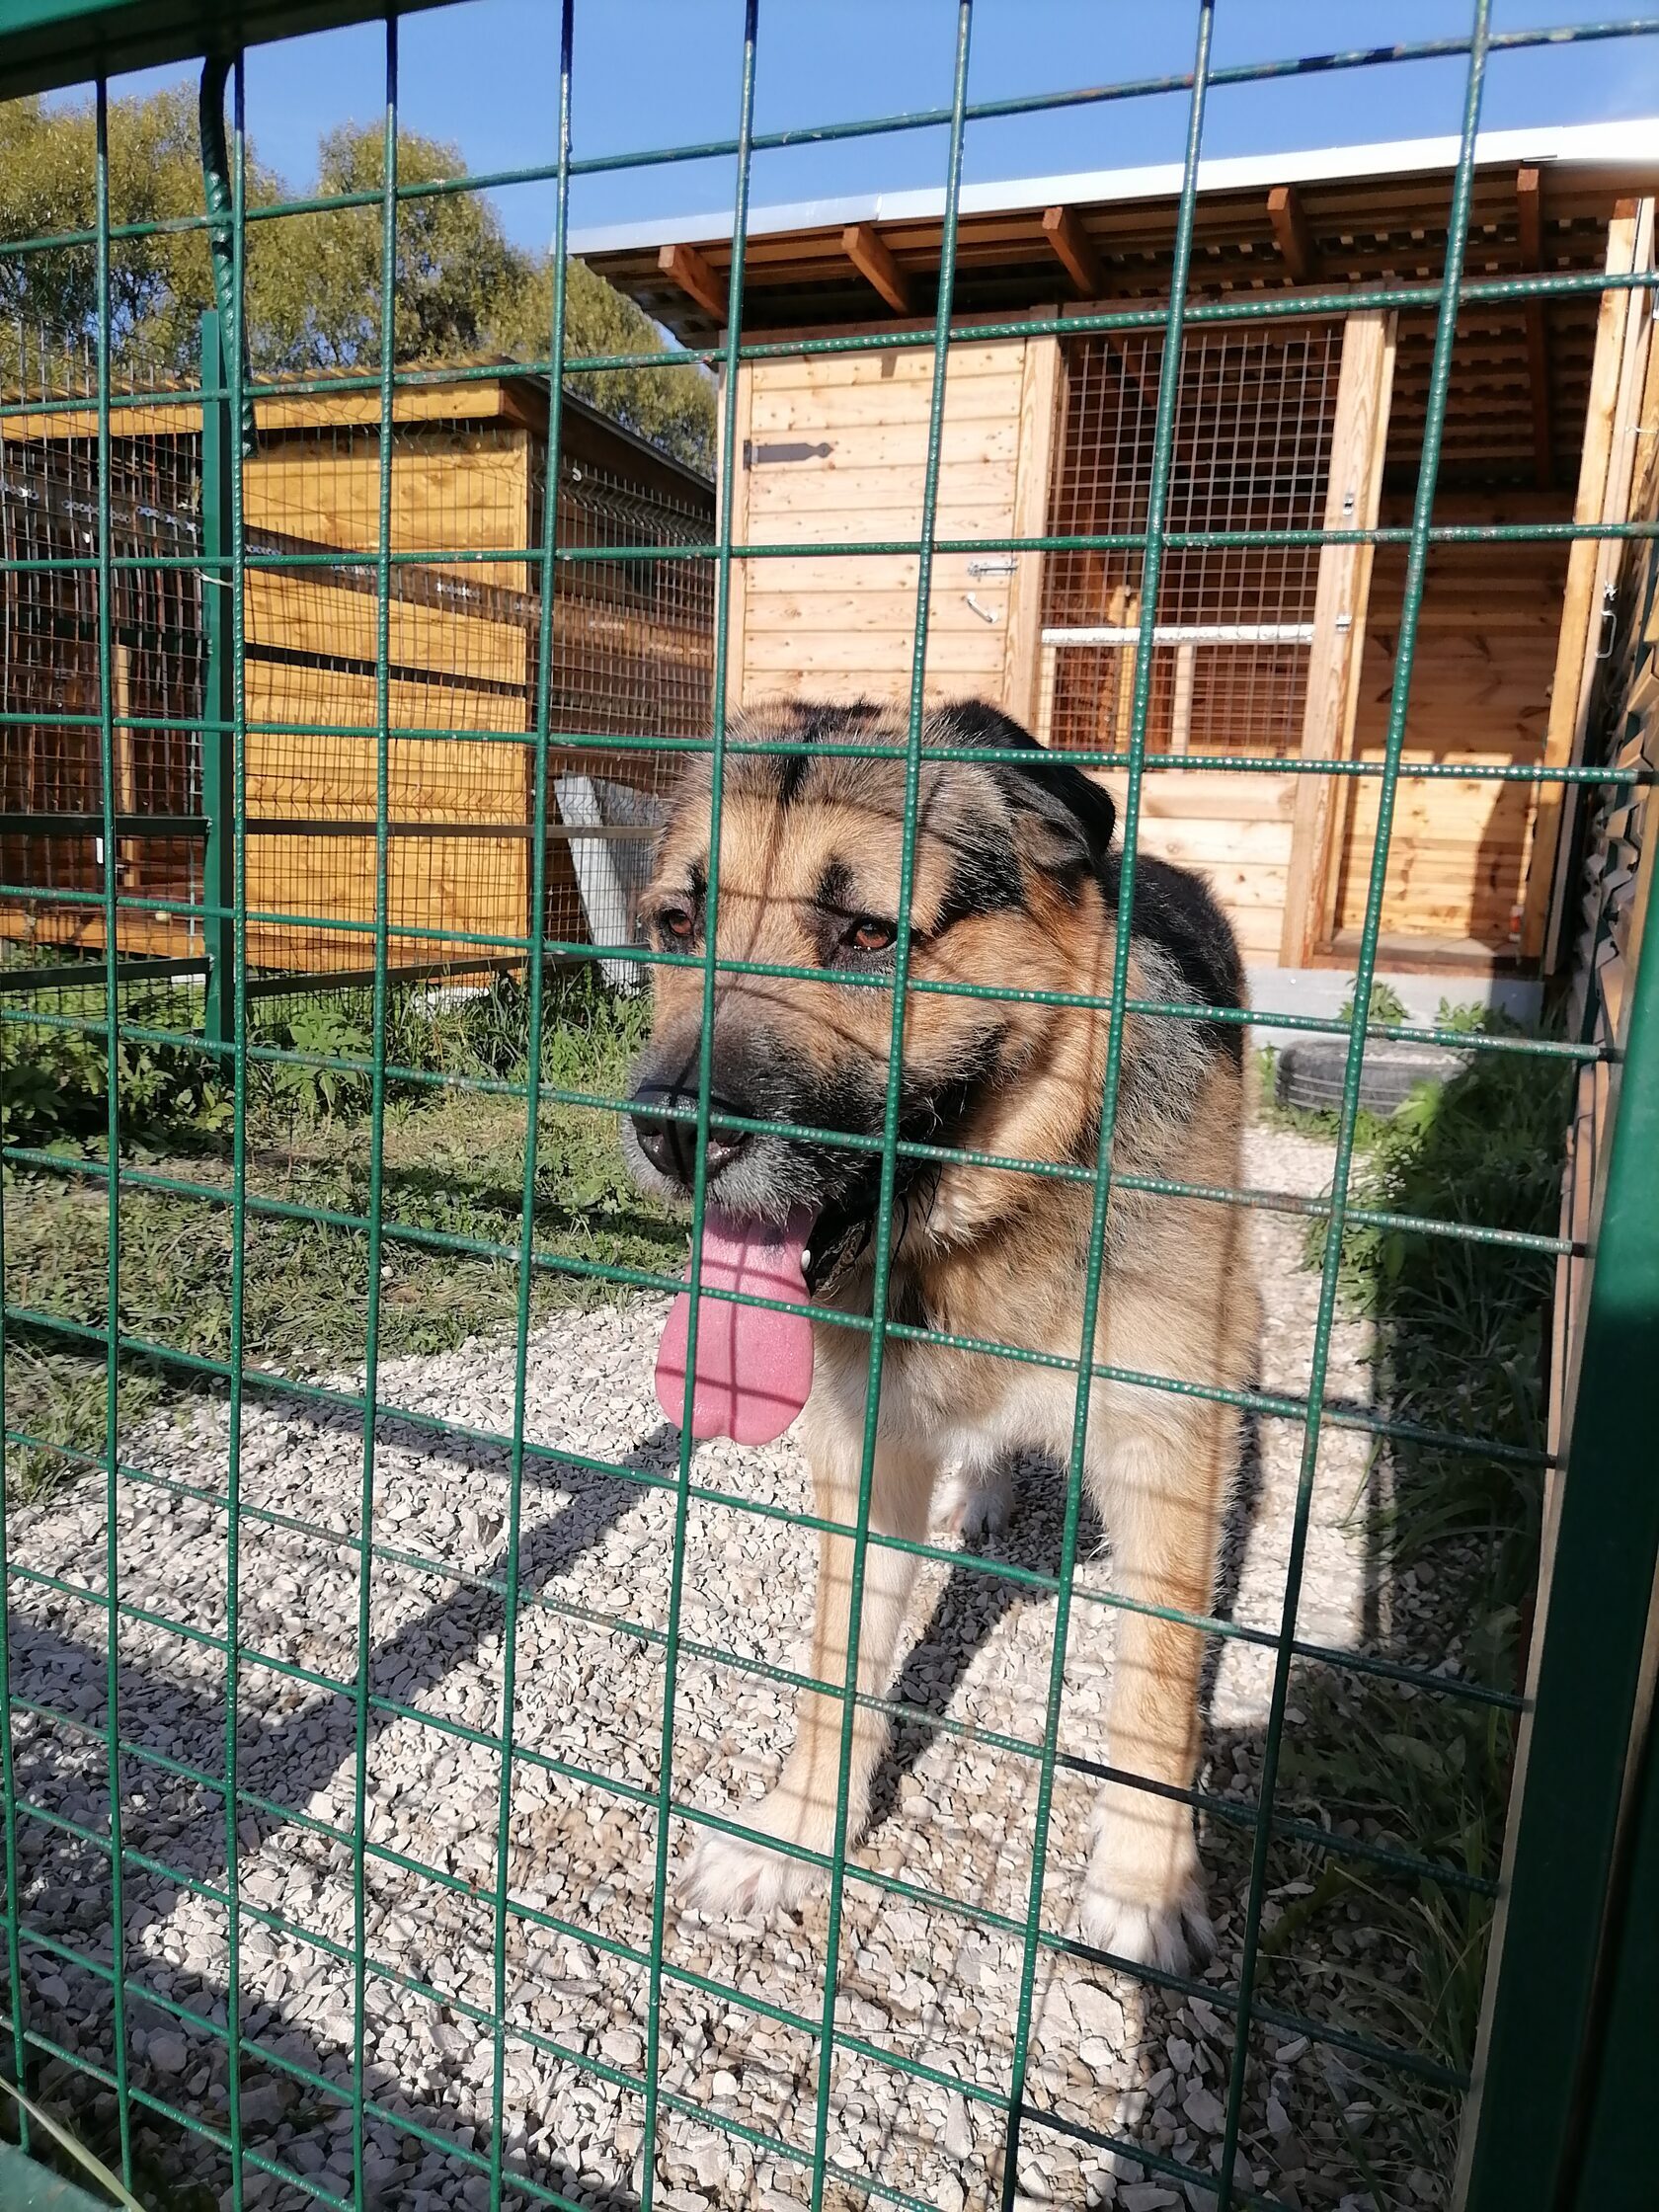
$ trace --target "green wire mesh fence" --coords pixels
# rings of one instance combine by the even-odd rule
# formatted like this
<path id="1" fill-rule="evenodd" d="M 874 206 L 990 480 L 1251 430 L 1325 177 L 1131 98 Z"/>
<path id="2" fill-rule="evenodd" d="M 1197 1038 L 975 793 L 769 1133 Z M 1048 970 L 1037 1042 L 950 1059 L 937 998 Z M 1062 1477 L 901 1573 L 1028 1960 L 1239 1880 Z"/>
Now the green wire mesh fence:
<path id="1" fill-rule="evenodd" d="M 1432 547 L 1652 536 L 1653 522 L 1438 523 L 1434 517 L 1459 309 L 1652 287 L 1652 271 L 1463 277 L 1488 59 L 1551 42 L 1659 34 L 1659 18 L 1496 33 L 1478 0 L 1467 37 L 1248 66 L 1212 65 L 1208 0 L 1189 72 L 1140 83 L 972 103 L 972 0 L 959 0 L 948 105 L 833 125 L 816 141 L 943 126 L 949 136 L 936 309 L 931 326 L 822 338 L 745 341 L 749 190 L 754 156 L 791 141 L 753 128 L 756 41 L 781 27 L 748 0 L 735 139 L 575 158 L 572 0 L 564 0 L 554 158 L 528 170 L 400 184 L 397 11 L 385 23 L 383 183 L 378 190 L 249 205 L 240 61 L 218 56 L 206 82 L 233 97 L 206 213 L 166 225 L 111 220 L 108 80 L 97 83 L 96 222 L 0 249 L 48 297 L 54 257 L 92 257 L 95 389 L 0 402 L 0 424 L 93 412 L 80 541 L 7 543 L 8 608 L 26 586 L 71 598 L 92 656 L 74 880 L 0 884 L 37 910 L 97 903 L 102 960 L 0 1008 L 41 1091 L 80 1080 L 99 1126 L 58 1130 L 37 1099 L 8 1135 L 2 1767 L 12 2075 L 72 2115 L 143 2202 L 657 2204 L 1440 2202 L 1474 2052 L 1424 2032 L 1465 1981 L 1478 1997 L 1502 1821 L 1415 1836 L 1284 1784 L 1315 1678 L 1375 1691 L 1393 1714 L 1369 1748 L 1404 1770 L 1482 1744 L 1504 1771 L 1523 1697 L 1475 1654 L 1433 1663 L 1303 1627 L 1317 1488 L 1352 1438 L 1369 1455 L 1500 1469 L 1533 1501 L 1557 1455 L 1520 1431 L 1367 1398 L 1345 1373 L 1344 1268 L 1356 1237 L 1418 1238 L 1450 1269 L 1486 1253 L 1533 1280 L 1580 1249 L 1572 1237 L 1353 1188 L 1367 1044 L 1453 1044 L 1480 1065 L 1525 1068 L 1542 1107 L 1540 1144 L 1555 1145 L 1571 1068 L 1609 1057 L 1603 1044 L 1382 1018 L 1374 1000 L 1406 712 Z M 1146 772 L 1315 775 L 1377 789 L 1350 1011 L 1275 1025 L 1341 1041 L 1328 1190 L 1294 1196 L 1123 1165 L 1128 1024 L 1242 1042 L 1247 1017 L 1194 990 L 1146 993 L 1130 935 L 1074 989 L 913 974 L 925 773 L 953 760 L 1043 776 L 1045 754 L 929 723 L 928 621 L 937 562 L 960 552 L 1103 553 L 1134 577 L 1106 716 L 1096 703 L 1056 767 L 1115 770 L 1118 906 L 1134 909 Z M 1135 339 L 1144 380 L 1144 497 L 1128 527 L 955 539 L 939 528 L 964 141 L 989 118 L 1181 94 L 1188 104 L 1168 302 L 976 325 L 993 338 Z M 871 1181 L 868 1310 L 806 1308 L 858 1370 L 846 1517 L 809 1511 L 770 1464 L 692 1448 L 698 1332 L 788 1303 L 689 1279 L 681 1419 L 650 1433 L 597 1403 L 643 1343 L 631 1316 L 679 1288 L 682 1231 L 629 1197 L 608 1135 L 644 1019 L 605 987 L 677 974 L 697 1013 L 680 1104 L 694 1247 L 703 1251 L 713 1147 L 770 1137 L 861 1154 Z M 917 349 L 930 356 L 925 457 L 915 537 L 837 540 L 826 559 L 915 562 L 908 696 L 886 730 L 731 728 L 733 596 L 746 565 L 798 555 L 734 532 L 740 371 L 746 363 Z M 1207 100 L 1216 88 L 1421 59 L 1462 60 L 1466 75 L 1443 270 L 1435 280 L 1298 293 L 1188 297 Z M 736 780 L 766 760 L 870 762 L 899 779 L 893 937 L 885 958 L 832 988 L 876 993 L 884 1084 L 868 1135 L 736 1111 L 715 1067 L 716 1003 L 732 984 L 823 987 L 824 968 L 728 949 L 721 824 Z M 1211 525 L 1170 488 L 1183 368 L 1212 333 L 1414 307 L 1433 316 L 1433 351 L 1409 521 Z M 499 380 L 500 363 L 400 367 L 395 345 L 401 212 L 434 196 L 550 183 L 557 193 L 547 352 L 514 372 L 552 391 L 523 536 L 410 544 L 395 510 L 404 395 Z M 311 734 L 354 742 L 359 911 L 261 906 L 251 757 L 293 724 L 251 701 L 259 598 L 274 584 L 338 589 L 340 547 L 252 525 L 244 427 L 265 403 L 361 395 L 367 541 L 352 546 L 363 708 Z M 1310 578 L 1333 543 L 1398 549 L 1405 569 L 1388 707 L 1379 758 L 1300 760 L 1247 730 L 1234 750 L 1171 747 L 1154 670 L 1190 555 L 1233 551 Z M 411 745 L 454 743 L 394 700 L 401 617 L 428 589 L 511 568 L 528 713 L 465 725 L 524 795 L 522 925 L 466 929 L 399 904 L 399 782 Z M 1294 1439 L 1272 1623 L 1114 1589 L 1094 1571 L 1087 1489 L 1090 1427 L 1108 1401 L 1207 1408 Z M 873 1518 L 884 1375 L 897 1346 L 939 1345 L 1069 1393 L 1068 1447 L 1044 1512 L 1046 1550 L 965 1549 Z M 1294 1388 L 1100 1357 L 1118 1219 L 1179 1203 L 1305 1226 L 1316 1285 Z M 573 358 L 565 339 L 573 180 L 718 154 L 736 164 L 724 339 L 718 347 Z M 1084 1191 L 1086 1253 L 1066 1350 L 947 1329 L 889 1296 L 916 1173 L 954 1166 Z M 902 1052 L 908 1008 L 1029 1006 L 1106 1024 L 1091 1144 L 1069 1161 L 981 1153 L 908 1119 Z M 825 1877 L 806 1931 L 700 1927 L 674 1900 L 684 1834 L 754 1840 L 752 1809 L 719 1796 L 722 1698 L 770 1726 L 796 1692 L 832 1711 L 835 1780 L 828 1848 L 768 1837 Z M 561 368 L 717 370 L 722 412 L 717 522 L 629 512 L 622 536 L 546 486 L 563 477 Z M 1260 1664 L 1260 1742 L 1225 1775 L 1150 1783 L 1103 1759 L 1077 1637 L 1139 1619 Z M 1102 1782 L 1175 1800 L 1201 1820 L 1235 1910 L 1214 1966 L 1127 1956 L 1075 1935 L 1073 1865 L 1087 1792 Z M 262 382 L 240 338 L 250 228 L 370 208 L 380 223 L 377 369 Z M 682 763 L 708 774 L 708 852 L 699 943 L 597 927 L 600 908 L 560 903 L 561 821 L 636 840 Z M 886 1563 L 950 1575 L 950 1603 L 1016 1623 L 1026 1648 L 1013 1710 L 975 1687 L 958 1718 L 919 1670 L 860 1686 L 865 1608 L 884 1603 Z M 206 233 L 219 306 L 204 318 L 201 377 L 186 388 L 116 389 L 112 271 L 121 242 L 165 227 Z M 871 1714 L 944 1737 L 966 1763 L 930 1860 L 856 1849 L 860 1733 Z M 827 1680 L 780 1657 L 760 1545 L 848 1544 L 844 1670 Z M 695 634 L 664 690 L 560 670 L 573 610 L 600 601 Z M 168 832 L 191 866 L 162 892 L 134 886 L 122 764 L 135 732 L 195 748 Z M 275 1030 L 259 1020 L 260 933 L 300 930 L 365 988 L 360 1013 Z M 177 503 L 123 482 L 117 417 L 136 405 L 199 424 L 199 522 L 169 544 Z M 200 598 L 199 697 L 150 707 L 132 687 L 125 606 Z M 115 8 L 0 11 L 19 81 L 74 82 L 73 38 Z M 1425 773 L 1600 790 L 1632 786 L 1627 762 Z M 499 980 L 487 991 L 412 996 L 398 972 L 475 962 Z M 149 1136 L 181 1098 L 215 1143 L 163 1165 Z M 994 1803 L 1014 1807 L 984 1882 L 952 1879 Z M 200 942 L 186 960 L 146 969 L 146 929 L 182 917 Z M 1295 2070 L 1318 2077 L 1319 2150 L 1285 2147 L 1304 2122 Z M 1374 2131 L 1380 2098 L 1409 2112 L 1384 2182 Z M 1319 1914 L 1349 1915 L 1354 1939 L 1305 1967 Z M 577 780 L 654 803 L 585 817 Z M 959 1970 L 979 1993 L 970 2032 L 939 1988 Z M 69 1280 L 96 1217 L 97 1301 Z M 411 1119 L 447 1116 L 437 1151 L 415 1157 Z M 266 33 L 312 27 L 318 11 L 265 10 Z M 1651 1267 L 1652 1195 L 1628 1234 Z M 257 1134 L 287 1117 L 279 1174 Z M 470 1168 L 509 1186 L 464 1204 Z M 1269 676 L 1287 698 L 1301 679 L 1282 658 Z"/>

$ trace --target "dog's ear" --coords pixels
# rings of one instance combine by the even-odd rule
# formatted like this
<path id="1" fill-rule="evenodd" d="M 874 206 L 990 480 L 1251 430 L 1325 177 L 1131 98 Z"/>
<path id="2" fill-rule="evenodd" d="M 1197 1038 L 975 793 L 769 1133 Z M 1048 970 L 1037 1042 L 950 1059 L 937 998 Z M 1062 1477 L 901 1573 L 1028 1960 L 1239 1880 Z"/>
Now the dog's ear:
<path id="1" fill-rule="evenodd" d="M 1031 761 L 988 762 L 985 769 L 1034 833 L 1029 857 L 1041 871 L 1065 877 L 1082 868 L 1098 877 L 1105 864 L 1116 823 L 1115 803 L 1105 787 L 1045 748 L 1006 713 L 983 700 L 966 700 L 949 705 L 930 718 L 926 735 L 929 743 L 1031 754 Z"/>

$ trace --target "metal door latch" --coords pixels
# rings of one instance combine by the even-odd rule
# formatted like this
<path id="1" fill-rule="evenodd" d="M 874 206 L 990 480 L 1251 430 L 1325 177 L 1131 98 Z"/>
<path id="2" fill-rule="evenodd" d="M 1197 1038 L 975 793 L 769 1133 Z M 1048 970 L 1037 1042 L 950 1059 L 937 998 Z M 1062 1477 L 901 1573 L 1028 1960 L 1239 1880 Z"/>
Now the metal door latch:
<path id="1" fill-rule="evenodd" d="M 1603 586 L 1600 620 L 1601 625 L 1596 657 L 1598 661 L 1604 661 L 1611 657 L 1615 639 L 1618 594 L 1616 586 L 1610 583 Z"/>

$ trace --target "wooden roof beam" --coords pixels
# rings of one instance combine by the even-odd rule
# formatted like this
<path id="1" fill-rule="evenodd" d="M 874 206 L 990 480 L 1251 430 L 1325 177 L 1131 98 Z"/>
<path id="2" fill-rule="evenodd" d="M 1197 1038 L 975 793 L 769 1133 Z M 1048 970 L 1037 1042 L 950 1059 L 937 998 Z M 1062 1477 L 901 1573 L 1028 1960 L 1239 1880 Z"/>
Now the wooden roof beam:
<path id="1" fill-rule="evenodd" d="M 1317 280 L 1320 260 L 1298 188 L 1291 185 L 1273 188 L 1268 195 L 1267 210 L 1278 250 L 1294 282 L 1302 286 Z"/>
<path id="2" fill-rule="evenodd" d="M 909 284 L 891 252 L 874 228 L 866 223 L 845 226 L 842 235 L 843 252 L 856 270 L 896 314 L 907 315 L 912 311 Z"/>
<path id="3" fill-rule="evenodd" d="M 728 307 L 728 295 L 706 259 L 695 247 L 687 243 L 662 246 L 659 255 L 660 271 L 719 325 L 725 325 Z"/>
<path id="4" fill-rule="evenodd" d="M 1091 300 L 1103 297 L 1106 289 L 1105 273 L 1098 254 L 1076 211 L 1066 204 L 1048 207 L 1042 218 L 1042 228 L 1052 250 L 1065 269 L 1078 296 Z"/>
<path id="5" fill-rule="evenodd" d="M 1527 353 L 1535 482 L 1538 489 L 1549 490 L 1553 477 L 1548 334 L 1543 301 L 1531 298 L 1523 306 Z M 1518 169 L 1516 184 L 1520 261 L 1523 273 L 1531 274 L 1542 268 L 1541 205 L 1540 172 L 1536 166 Z"/>

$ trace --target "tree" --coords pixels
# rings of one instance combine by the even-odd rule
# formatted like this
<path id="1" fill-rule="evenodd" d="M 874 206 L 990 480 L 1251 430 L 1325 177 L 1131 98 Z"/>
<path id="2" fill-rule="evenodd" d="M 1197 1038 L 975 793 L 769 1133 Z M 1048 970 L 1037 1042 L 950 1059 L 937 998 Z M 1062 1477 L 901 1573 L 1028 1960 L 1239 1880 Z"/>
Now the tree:
<path id="1" fill-rule="evenodd" d="M 462 190 L 399 201 L 393 330 L 398 366 L 502 356 L 544 360 L 551 338 L 550 257 L 513 246 L 488 198 Z M 379 364 L 383 213 L 376 204 L 252 221 L 247 228 L 246 300 L 250 361 L 260 376 Z M 198 312 L 213 301 L 205 234 L 188 230 L 112 241 L 111 345 L 118 380 L 196 373 Z M 90 245 L 0 256 L 0 375 L 11 388 L 89 378 L 97 327 L 96 257 Z M 96 138 L 92 107 L 51 108 L 29 98 L 0 106 L 0 238 L 16 241 L 93 229 Z M 113 225 L 198 215 L 202 191 L 195 92 L 183 87 L 112 102 L 109 134 Z M 698 466 L 713 463 L 714 384 L 698 367 L 677 364 L 573 376 L 570 387 L 646 437 Z M 567 356 L 663 351 L 663 333 L 634 305 L 578 261 L 567 276 Z M 349 125 L 328 132 L 320 143 L 316 194 L 379 193 L 384 178 L 381 130 Z M 399 137 L 398 178 L 405 185 L 464 179 L 459 150 L 410 132 Z M 249 151 L 247 202 L 255 210 L 288 196 L 281 181 Z"/>
<path id="2" fill-rule="evenodd" d="M 206 238 L 199 229 L 113 240 L 110 265 L 111 353 L 124 375 L 190 373 L 197 359 L 198 311 L 212 299 Z M 11 242 L 95 228 L 96 125 L 90 105 L 53 109 L 33 97 L 0 105 L 0 232 Z M 0 367 L 12 385 L 68 371 L 88 355 L 97 334 L 97 256 L 90 245 L 0 255 Z M 111 102 L 109 129 L 111 220 L 116 225 L 199 215 L 203 206 L 196 99 L 182 87 Z M 250 160 L 247 178 L 251 202 L 270 201 L 278 189 L 275 176 Z"/>
<path id="3" fill-rule="evenodd" d="M 249 260 L 249 347 L 258 367 L 271 371 L 374 365 L 379 361 L 383 257 L 381 205 L 367 204 L 251 225 Z M 392 352 L 398 365 L 474 357 L 486 348 L 491 311 L 498 300 L 513 296 L 533 277 L 534 260 L 511 246 L 493 206 L 476 193 L 434 194 L 398 203 Z M 383 140 L 378 126 L 346 126 L 327 132 L 320 145 L 316 196 L 381 191 L 384 183 Z M 397 173 L 401 185 L 429 184 L 466 175 L 458 150 L 413 133 L 399 138 Z"/>
<path id="4" fill-rule="evenodd" d="M 692 363 L 666 364 L 609 371 L 576 371 L 567 378 L 567 389 L 688 464 L 713 472 L 716 436 L 715 384 L 709 373 Z M 567 263 L 565 358 L 664 351 L 664 334 L 642 309 L 578 259 Z M 552 290 L 550 264 L 541 262 L 518 291 L 504 293 L 493 311 L 489 337 L 499 350 L 520 359 L 545 359 L 551 340 Z"/>

